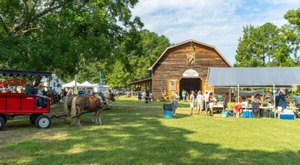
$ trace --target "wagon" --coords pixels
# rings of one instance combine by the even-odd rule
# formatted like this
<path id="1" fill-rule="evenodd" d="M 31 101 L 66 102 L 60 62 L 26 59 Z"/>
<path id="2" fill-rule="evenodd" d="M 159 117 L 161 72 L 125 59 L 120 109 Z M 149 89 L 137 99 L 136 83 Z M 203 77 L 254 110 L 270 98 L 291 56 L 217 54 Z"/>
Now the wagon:
<path id="1" fill-rule="evenodd" d="M 50 127 L 51 123 L 51 118 L 49 117 L 50 109 L 50 99 L 49 97 L 36 94 L 11 93 L 10 93 L 0 93 L 0 130 L 3 129 L 8 120 L 13 119 L 17 116 L 24 115 L 30 116 L 28 121 L 39 128 L 46 128 Z M 46 77 L 51 78 L 51 72 L 22 71 L 0 70 L 0 75 L 7 76 L 11 76 L 34 77 Z M 44 99 L 44 105 L 40 106 L 38 103 L 38 99 Z"/>
<path id="2" fill-rule="evenodd" d="M 50 112 L 50 100 L 48 97 L 36 95 L 34 94 L 15 94 L 3 93 L 1 94 L 0 95 L 0 129 L 3 129 L 5 124 L 6 124 L 7 120 L 12 119 L 16 116 L 24 115 L 28 115 L 30 123 L 35 125 L 39 128 L 46 128 L 50 127 L 51 123 L 51 119 L 50 118 L 47 114 L 51 113 Z M 45 104 L 42 108 L 37 106 L 37 101 L 38 97 L 43 97 L 45 100 Z"/>

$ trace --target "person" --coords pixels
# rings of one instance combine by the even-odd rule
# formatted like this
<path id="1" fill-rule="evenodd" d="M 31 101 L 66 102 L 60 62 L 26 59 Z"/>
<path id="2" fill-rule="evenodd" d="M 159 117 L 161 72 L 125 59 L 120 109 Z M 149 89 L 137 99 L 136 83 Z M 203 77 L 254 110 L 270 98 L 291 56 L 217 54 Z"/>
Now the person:
<path id="1" fill-rule="evenodd" d="M 40 108 L 44 106 L 45 102 L 45 98 L 41 96 L 43 96 L 42 90 L 42 86 L 36 86 L 34 92 L 35 90 L 35 95 L 36 93 L 38 97 L 37 98 L 37 106 Z"/>
<path id="2" fill-rule="evenodd" d="M 33 90 L 33 87 L 32 82 L 30 82 L 26 84 L 25 91 L 26 94 L 32 94 Z"/>
<path id="3" fill-rule="evenodd" d="M 209 110 L 210 112 L 210 116 L 213 116 L 213 110 L 214 100 L 212 91 L 209 95 L 208 100 Z"/>
<path id="4" fill-rule="evenodd" d="M 260 97 L 258 93 L 257 96 L 256 94 L 253 98 L 252 96 L 251 102 L 252 100 L 252 105 L 253 117 L 256 118 L 260 116 L 259 113 L 260 101 L 259 97 Z"/>
<path id="5" fill-rule="evenodd" d="M 54 100 L 52 87 L 51 86 L 48 92 L 48 97 L 50 97 L 51 101 L 51 103 L 54 103 Z"/>
<path id="6" fill-rule="evenodd" d="M 229 101 L 229 98 L 228 93 L 225 93 L 225 96 L 223 100 L 223 107 L 225 111 L 227 109 L 227 105 Z"/>
<path id="7" fill-rule="evenodd" d="M 139 90 L 137 94 L 138 98 L 138 102 L 141 102 L 142 100 L 142 92 L 140 91 Z"/>
<path id="8" fill-rule="evenodd" d="M 149 91 L 146 91 L 145 96 L 145 103 L 148 103 L 149 101 L 149 94 L 150 96 Z"/>
<path id="9" fill-rule="evenodd" d="M 65 95 L 70 96 L 74 94 L 74 93 L 72 89 L 71 88 L 67 90 L 67 94 Z"/>
<path id="10" fill-rule="evenodd" d="M 202 95 L 200 90 L 199 89 L 196 99 L 196 106 L 197 114 L 201 114 L 203 109 L 203 103 L 204 99 L 203 95 Z"/>
<path id="11" fill-rule="evenodd" d="M 149 103 L 151 103 L 153 98 L 153 95 L 151 91 L 149 94 Z"/>
<path id="12" fill-rule="evenodd" d="M 115 95 L 110 89 L 109 92 L 109 100 L 113 101 L 114 103 L 115 99 Z"/>
<path id="13" fill-rule="evenodd" d="M 242 105 L 239 103 L 237 103 L 234 108 L 235 108 L 236 116 L 236 118 L 239 118 L 240 116 L 240 114 L 242 110 Z"/>
<path id="14" fill-rule="evenodd" d="M 242 98 L 242 103 L 241 104 L 243 109 L 247 109 L 248 107 L 248 103 L 247 98 Z"/>
<path id="15" fill-rule="evenodd" d="M 190 96 L 189 95 L 190 109 L 190 115 L 194 114 L 193 113 L 193 110 L 195 102 L 195 97 L 194 92 L 192 89 Z"/>
<path id="16" fill-rule="evenodd" d="M 67 94 L 66 87 L 65 89 L 61 89 L 61 94 L 62 102 L 65 102 L 66 100 Z"/>
<path id="17" fill-rule="evenodd" d="M 282 90 L 280 90 L 279 94 L 276 98 L 276 107 L 282 107 L 282 109 L 285 109 L 287 105 L 286 100 L 285 92 Z"/>
<path id="18" fill-rule="evenodd" d="M 207 115 L 208 106 L 208 102 L 209 96 L 208 92 L 205 92 L 204 97 L 204 102 L 205 114 Z"/>
<path id="19" fill-rule="evenodd" d="M 172 106 L 173 116 L 176 116 L 176 111 L 178 107 L 178 103 L 179 97 L 176 93 L 177 92 L 173 92 L 172 95 Z"/>
<path id="20" fill-rule="evenodd" d="M 185 102 L 187 93 L 185 90 L 182 90 L 181 94 L 182 96 L 182 98 Z"/>

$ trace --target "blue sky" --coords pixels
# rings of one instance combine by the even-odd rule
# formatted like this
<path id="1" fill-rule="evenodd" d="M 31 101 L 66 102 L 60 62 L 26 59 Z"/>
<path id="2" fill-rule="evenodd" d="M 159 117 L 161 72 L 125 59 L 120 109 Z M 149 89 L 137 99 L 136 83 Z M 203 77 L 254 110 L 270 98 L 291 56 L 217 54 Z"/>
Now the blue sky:
<path id="1" fill-rule="evenodd" d="M 242 35 L 242 30 L 245 25 L 262 25 L 263 23 L 270 22 L 280 26 L 287 23 L 283 17 L 284 13 L 291 9 L 295 9 L 300 7 L 300 0 L 141 0 L 133 9 L 133 15 L 141 17 L 144 27 L 160 35 L 164 35 L 169 38 L 171 43 L 178 43 L 189 39 L 193 39 L 215 46 L 225 57 L 232 65 L 235 61 L 235 53 L 239 39 Z"/>

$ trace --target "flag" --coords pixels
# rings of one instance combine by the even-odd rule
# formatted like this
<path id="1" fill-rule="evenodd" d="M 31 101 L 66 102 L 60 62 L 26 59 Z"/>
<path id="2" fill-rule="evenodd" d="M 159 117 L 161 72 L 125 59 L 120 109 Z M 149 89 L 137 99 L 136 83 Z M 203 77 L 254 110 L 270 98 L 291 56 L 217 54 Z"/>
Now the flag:
<path id="1" fill-rule="evenodd" d="M 99 72 L 99 91 L 101 92 L 103 89 L 103 82 L 101 72 Z"/>

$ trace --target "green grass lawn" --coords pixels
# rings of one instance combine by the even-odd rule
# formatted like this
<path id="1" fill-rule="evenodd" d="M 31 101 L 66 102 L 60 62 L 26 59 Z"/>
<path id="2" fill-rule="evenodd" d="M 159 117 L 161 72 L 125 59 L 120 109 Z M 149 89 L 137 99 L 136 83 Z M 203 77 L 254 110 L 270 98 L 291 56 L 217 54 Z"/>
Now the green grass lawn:
<path id="1" fill-rule="evenodd" d="M 103 112 L 103 125 L 100 126 L 91 124 L 89 114 L 85 114 L 81 121 L 82 125 L 80 128 L 72 127 L 63 121 L 54 119 L 51 129 L 41 130 L 34 127 L 24 118 L 19 118 L 14 121 L 9 121 L 5 131 L 0 132 L 0 164 L 97 164 L 185 164 L 299 164 L 300 160 L 300 120 L 286 121 L 268 118 L 256 119 L 247 119 L 223 118 L 218 115 L 212 117 L 200 116 L 196 115 L 192 116 L 188 116 L 188 108 L 179 108 L 177 117 L 172 119 L 163 119 L 161 107 L 162 103 L 158 102 L 149 104 L 139 103 L 132 98 L 120 98 L 117 102 L 112 104 L 112 110 Z M 61 105 L 57 105 L 52 108 L 56 111 L 62 111 Z M 181 103 L 181 106 L 187 106 L 187 103 Z"/>

